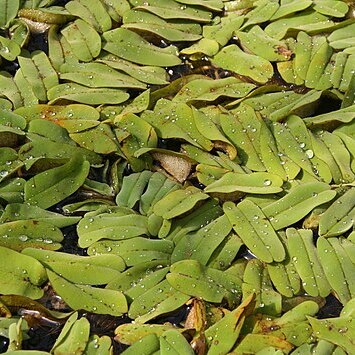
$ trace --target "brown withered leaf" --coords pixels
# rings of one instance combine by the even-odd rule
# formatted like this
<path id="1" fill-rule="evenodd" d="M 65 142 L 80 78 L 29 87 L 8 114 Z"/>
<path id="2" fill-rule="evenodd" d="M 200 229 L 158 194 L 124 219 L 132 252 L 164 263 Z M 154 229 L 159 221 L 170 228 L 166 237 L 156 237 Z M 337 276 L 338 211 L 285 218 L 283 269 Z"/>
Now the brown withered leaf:
<path id="1" fill-rule="evenodd" d="M 182 183 L 186 180 L 190 173 L 192 166 L 191 162 L 183 158 L 176 156 L 162 153 L 154 152 L 152 155 L 155 160 L 158 161 L 162 168 L 167 172 L 179 182 Z"/>

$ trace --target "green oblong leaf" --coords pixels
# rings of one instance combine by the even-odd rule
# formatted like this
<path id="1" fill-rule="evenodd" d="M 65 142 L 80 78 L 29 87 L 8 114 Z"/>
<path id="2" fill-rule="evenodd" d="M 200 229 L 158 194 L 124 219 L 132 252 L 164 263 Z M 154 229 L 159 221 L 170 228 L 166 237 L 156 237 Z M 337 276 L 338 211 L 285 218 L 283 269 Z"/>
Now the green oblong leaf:
<path id="1" fill-rule="evenodd" d="M 160 48 L 153 45 L 134 32 L 123 28 L 118 28 L 104 33 L 102 38 L 106 41 L 103 45 L 103 49 L 118 56 L 119 57 L 139 64 L 148 65 L 161 66 L 161 67 L 178 65 L 181 62 L 177 55 L 176 47 L 172 46 L 165 48 Z"/>
<path id="2" fill-rule="evenodd" d="M 287 162 L 281 160 L 280 154 L 278 150 L 275 138 L 272 134 L 268 127 L 262 123 L 260 133 L 260 139 L 261 157 L 265 166 L 266 170 L 271 173 L 277 175 L 285 181 L 289 178 L 293 178 L 296 176 L 290 176 L 290 172 Z M 298 170 L 296 174 L 297 176 Z"/>
<path id="3" fill-rule="evenodd" d="M 9 176 L 10 176 L 16 172 L 23 164 L 22 162 L 18 160 L 18 156 L 16 151 L 14 149 L 7 147 L 0 147 L 0 182 L 4 180 Z"/>
<path id="4" fill-rule="evenodd" d="M 168 22 L 159 17 L 147 12 L 143 11 L 132 10 L 125 12 L 123 19 L 123 23 L 122 27 L 139 31 L 147 32 L 165 39 L 171 42 L 184 41 L 195 41 L 201 39 L 201 30 L 200 26 L 196 25 L 189 26 L 183 26 L 183 24 Z"/>
<path id="5" fill-rule="evenodd" d="M 1 276 L 0 291 L 3 294 L 16 294 L 26 296 L 30 298 L 37 299 L 43 295 L 43 290 L 40 288 L 47 279 L 46 273 L 44 268 L 38 261 L 31 257 L 19 253 L 7 248 L 0 246 L 0 265 L 1 263 L 0 272 Z"/>
<path id="6" fill-rule="evenodd" d="M 90 105 L 111 104 L 119 104 L 125 101 L 129 98 L 129 94 L 125 91 L 121 89 L 103 88 L 90 88 L 79 84 L 73 83 L 68 83 L 66 84 L 61 84 L 57 85 L 50 89 L 47 93 L 51 104 L 55 103 L 61 100 L 68 100 Z"/>
<path id="7" fill-rule="evenodd" d="M 19 251 L 27 247 L 35 247 L 44 249 L 55 250 L 61 247 L 60 243 L 63 239 L 63 235 L 60 229 L 51 224 L 44 221 L 34 220 L 18 220 L 16 221 L 8 222 L 0 224 L 0 245 Z"/>
<path id="8" fill-rule="evenodd" d="M 224 69 L 234 71 L 235 73 L 249 77 L 257 82 L 262 83 L 266 83 L 272 77 L 274 72 L 271 63 L 267 60 L 258 56 L 250 54 L 244 52 L 236 45 L 232 44 L 223 48 L 220 52 L 213 57 L 212 63 Z"/>
<path id="9" fill-rule="evenodd" d="M 164 99 L 160 99 L 155 106 L 154 111 L 146 111 L 140 116 L 146 121 L 153 126 L 158 136 L 162 138 L 173 138 L 182 139 L 197 147 L 210 151 L 213 147 L 213 143 L 208 139 L 199 131 L 198 126 L 195 121 L 195 115 L 197 111 L 183 103 L 178 103 Z"/>
<path id="10" fill-rule="evenodd" d="M 333 52 L 332 49 L 325 40 L 324 43 L 319 46 L 318 50 L 313 54 L 308 68 L 305 80 L 305 86 L 312 88 L 317 87 L 317 84 L 320 80 L 321 76 L 325 70 L 327 64 L 331 57 Z"/>
<path id="11" fill-rule="evenodd" d="M 315 207 L 332 200 L 335 196 L 337 192 L 330 190 L 330 186 L 324 183 L 316 182 L 311 182 L 295 186 L 284 197 L 266 206 L 262 209 L 263 213 L 267 216 L 274 228 L 278 230 L 297 222 L 309 213 Z"/>
<path id="12" fill-rule="evenodd" d="M 204 266 L 198 260 L 183 260 L 174 263 L 170 268 L 170 273 L 166 275 L 167 281 L 176 289 L 188 295 L 201 298 L 209 302 L 220 302 L 225 298 L 229 300 L 232 305 L 238 302 L 240 298 L 240 294 L 241 280 L 237 277 L 231 274 L 215 269 Z"/>
<path id="13" fill-rule="evenodd" d="M 290 59 L 292 52 L 288 47 L 285 42 L 279 41 L 269 36 L 258 26 L 255 26 L 248 32 L 237 31 L 236 33 L 241 42 L 241 45 L 252 53 L 270 61 L 284 61 Z"/>
<path id="14" fill-rule="evenodd" d="M 243 24 L 242 28 L 245 28 L 251 25 L 265 22 L 269 20 L 279 8 L 279 4 L 277 2 L 273 1 L 264 0 L 260 0 L 255 3 L 253 7 L 254 7 L 251 11 L 247 13 L 246 17 L 247 19 L 245 23 Z"/>
<path id="15" fill-rule="evenodd" d="M 163 333 L 160 337 L 160 348 L 161 352 L 175 352 L 175 354 L 180 354 L 180 353 L 188 355 L 194 355 L 195 353 L 193 349 L 190 345 L 186 338 L 180 332 L 176 330 L 167 330 L 167 331 Z"/>
<path id="16" fill-rule="evenodd" d="M 347 4 L 345 2 L 341 2 L 332 0 L 313 0 L 314 5 L 313 9 L 322 14 L 334 17 L 339 17 L 339 18 L 343 17 L 347 13 L 349 8 Z"/>
<path id="17" fill-rule="evenodd" d="M 263 212 L 256 204 L 249 200 L 244 200 L 236 205 L 231 202 L 226 202 L 223 206 L 224 211 L 233 227 L 233 228 L 253 254 L 255 254 L 259 259 L 268 263 L 275 261 L 282 262 L 286 256 L 284 247 L 278 236 L 273 228 L 271 223 L 266 217 Z"/>
<path id="18" fill-rule="evenodd" d="M 247 262 L 243 275 L 243 279 L 242 290 L 244 299 L 252 294 L 256 294 L 256 310 L 257 312 L 274 316 L 278 316 L 281 312 L 282 308 L 282 297 L 279 292 L 275 291 L 272 284 L 266 268 L 260 260 L 256 259 L 252 259 Z"/>
<path id="19" fill-rule="evenodd" d="M 275 287 L 283 296 L 290 297 L 299 293 L 301 289 L 301 284 L 299 276 L 296 271 L 292 262 L 288 256 L 285 261 L 281 263 L 272 263 L 268 264 L 268 271 L 272 282 Z"/>
<path id="20" fill-rule="evenodd" d="M 187 233 L 179 239 L 175 239 L 176 246 L 174 249 L 172 256 L 172 262 L 174 262 L 186 259 L 191 259 L 199 261 L 203 265 L 207 265 L 216 250 L 221 246 L 228 236 L 232 229 L 232 227 L 225 215 L 215 219 L 210 223 L 205 226 L 203 226 L 193 235 Z"/>
<path id="21" fill-rule="evenodd" d="M 288 249 L 294 265 L 302 281 L 302 286 L 307 293 L 314 297 L 319 295 L 323 297 L 327 296 L 330 291 L 330 286 L 326 278 L 320 262 L 317 256 L 315 247 L 313 243 L 313 238 L 312 231 L 303 229 L 297 230 L 294 228 L 288 228 L 286 231 Z"/>
<path id="22" fill-rule="evenodd" d="M 145 336 L 153 334 L 153 335 L 158 337 L 161 335 L 166 331 L 171 329 L 175 329 L 182 332 L 186 330 L 185 328 L 179 328 L 168 323 L 164 324 L 146 324 L 126 323 L 128 324 L 123 324 L 119 326 L 115 329 L 115 340 L 121 342 L 119 343 L 130 345 L 144 338 Z M 157 343 L 159 348 L 159 342 L 157 337 Z"/>
<path id="23" fill-rule="evenodd" d="M 183 86 L 181 90 L 175 95 L 173 100 L 182 102 L 191 103 L 197 101 L 213 101 L 220 97 L 227 97 L 236 98 L 243 97 L 255 88 L 255 84 L 240 82 L 237 78 L 231 77 L 226 78 L 211 80 L 207 78 L 205 79 L 195 79 Z"/>
<path id="24" fill-rule="evenodd" d="M 165 219 L 170 219 L 180 215 L 190 210 L 200 201 L 208 199 L 210 197 L 206 194 L 202 193 L 199 189 L 192 187 L 187 187 L 186 189 L 182 189 L 171 192 L 163 197 L 163 198 L 154 205 L 153 210 L 155 214 L 164 218 Z"/>
<path id="25" fill-rule="evenodd" d="M 116 255 L 110 255 L 108 254 L 92 256 L 81 256 L 58 252 L 53 252 L 32 248 L 23 249 L 23 254 L 31 256 L 37 259 L 48 268 L 64 277 L 69 281 L 79 284 L 96 285 L 106 284 L 119 275 L 125 268 L 125 264 L 122 258 Z"/>
<path id="26" fill-rule="evenodd" d="M 81 19 L 77 19 L 77 20 L 64 28 L 61 32 L 64 37 L 75 55 L 78 59 L 85 62 L 89 62 L 94 58 L 98 56 L 101 50 L 101 39 L 99 35 L 94 28 Z"/>
<path id="27" fill-rule="evenodd" d="M 5 0 L 1 0 L 0 3 L 0 7 L 2 10 L 0 14 L 0 27 L 4 27 L 8 25 L 9 21 L 16 17 L 18 11 L 20 6 L 20 0 L 10 0 L 12 1 Z"/>
<path id="28" fill-rule="evenodd" d="M 261 118 L 250 105 L 240 105 L 237 110 L 232 110 L 225 114 L 221 115 L 220 122 L 223 131 L 229 140 L 233 143 L 242 162 L 248 169 L 255 171 L 265 171 L 265 167 L 261 159 L 261 151 L 259 142 L 259 138 L 261 126 Z"/>
<path id="29" fill-rule="evenodd" d="M 337 110 L 311 117 L 304 118 L 304 123 L 310 128 L 324 127 L 334 122 L 338 122 L 349 123 L 354 119 L 355 115 L 355 105 L 351 105 L 351 106 Z"/>
<path id="30" fill-rule="evenodd" d="M 351 158 L 350 153 L 341 139 L 336 135 L 326 131 L 322 132 L 324 133 L 319 134 L 320 139 L 321 139 L 329 150 L 330 153 L 333 157 L 341 173 L 342 177 L 341 182 L 351 182 L 355 180 L 355 175 L 351 168 Z"/>
<path id="31" fill-rule="evenodd" d="M 120 72 L 102 63 L 90 63 L 70 64 L 64 63 L 60 68 L 60 78 L 64 80 L 75 82 L 88 87 L 99 88 L 101 87 L 141 89 L 145 89 L 146 85 L 126 74 Z"/>
<path id="32" fill-rule="evenodd" d="M 0 36 L 0 56 L 9 61 L 14 61 L 19 54 L 21 53 L 21 49 L 19 45 L 13 40 Z"/>
<path id="33" fill-rule="evenodd" d="M 272 354 L 276 355 L 283 354 L 289 354 L 292 350 L 294 346 L 289 342 L 283 339 L 283 335 L 279 337 L 267 334 L 257 334 L 249 333 L 243 339 L 232 351 L 240 354 L 251 353 L 260 354 L 263 350 L 271 348 L 272 352 L 275 349 L 280 352 L 273 352 Z"/>
<path id="34" fill-rule="evenodd" d="M 17 57 L 24 77 L 28 82 L 32 88 L 35 95 L 41 101 L 47 101 L 47 91 L 59 83 L 57 73 L 52 66 L 47 56 L 44 52 L 40 51 L 33 51 L 29 57 L 21 56 Z"/>
<path id="35" fill-rule="evenodd" d="M 228 313 L 220 320 L 207 329 L 205 333 L 209 347 L 208 354 L 215 355 L 223 353 L 228 353 L 233 347 L 239 336 L 242 327 L 247 316 L 253 312 L 255 305 L 255 294 L 251 294 L 235 309 L 229 313 Z"/>
<path id="36" fill-rule="evenodd" d="M 82 147 L 92 151 L 98 154 L 102 154 L 119 153 L 118 143 L 114 134 L 111 128 L 108 124 L 104 123 L 100 123 L 94 127 L 83 131 L 71 133 L 69 134 L 70 138 Z M 114 98 L 117 98 L 121 93 L 117 93 Z M 97 96 L 97 94 L 94 95 Z"/>
<path id="37" fill-rule="evenodd" d="M 204 191 L 208 193 L 215 192 L 226 193 L 230 193 L 238 191 L 254 194 L 268 194 L 277 193 L 282 191 L 283 180 L 278 176 L 273 174 L 261 172 L 256 172 L 248 174 L 242 174 L 233 172 L 229 172 L 224 175 L 218 180 L 212 183 L 206 187 Z"/>
<path id="38" fill-rule="evenodd" d="M 97 288 L 85 285 L 79 285 L 72 283 L 49 270 L 47 270 L 48 277 L 54 289 L 72 309 L 77 310 L 81 309 L 99 314 L 110 314 L 116 316 L 120 316 L 128 310 L 127 302 L 125 296 L 119 291 Z"/>
<path id="39" fill-rule="evenodd" d="M 162 314 L 174 311 L 187 302 L 191 297 L 177 290 L 169 284 L 168 280 L 164 280 L 136 298 L 135 299 L 130 306 L 128 314 L 130 318 L 135 319 L 135 323 L 144 323 Z"/>
<path id="40" fill-rule="evenodd" d="M 149 289 L 156 285 L 164 279 L 169 270 L 168 264 L 166 260 L 155 260 L 153 261 L 143 262 L 133 266 L 113 279 L 106 287 L 110 289 L 116 289 L 121 291 L 131 300 L 133 300 L 144 293 Z"/>
<path id="41" fill-rule="evenodd" d="M 168 238 L 176 243 L 184 236 L 189 235 L 189 231 L 190 232 L 196 231 L 204 227 L 221 216 L 224 213 L 216 200 L 212 199 L 208 200 L 197 209 L 191 212 L 182 218 L 177 219 L 173 221 L 170 233 Z"/>
<path id="42" fill-rule="evenodd" d="M 103 213 L 97 216 L 88 216 L 83 218 L 79 223 L 77 229 L 79 237 L 79 245 L 84 248 L 102 239 L 117 240 L 121 240 L 128 239 L 143 235 L 148 234 L 147 223 L 147 218 L 144 216 L 138 215 L 129 210 L 127 211 L 119 211 L 108 213 Z"/>
<path id="43" fill-rule="evenodd" d="M 349 246 L 350 243 L 345 243 L 344 238 L 333 238 L 335 237 L 327 238 L 321 237 L 317 239 L 317 253 L 327 279 L 341 302 L 345 304 L 353 298 L 355 293 L 355 281 L 354 279 L 355 265 L 347 254 L 346 250 Z"/>
<path id="44" fill-rule="evenodd" d="M 22 203 L 23 201 L 23 193 L 25 182 L 25 180 L 21 178 L 12 178 L 14 179 L 9 179 L 1 183 L 0 184 L 0 197 L 9 203 Z"/>
<path id="45" fill-rule="evenodd" d="M 310 0 L 299 0 L 297 1 L 285 2 L 281 3 L 280 7 L 278 9 L 271 18 L 271 20 L 273 20 L 287 16 L 299 11 L 307 9 L 308 7 L 312 5 L 312 1 Z"/>
<path id="46" fill-rule="evenodd" d="M 97 335 L 91 335 L 89 339 L 89 343 L 87 345 L 85 349 L 87 355 L 96 355 L 96 354 L 101 352 L 103 354 L 111 354 L 112 352 L 113 345 L 110 337 L 106 335 L 104 335 L 100 337 Z"/>
<path id="47" fill-rule="evenodd" d="M 134 342 L 129 348 L 122 352 L 123 355 L 129 355 L 142 354 L 145 352 L 151 354 L 155 352 L 159 351 L 160 347 L 159 339 L 155 333 L 151 333 L 153 334 L 148 334 L 144 336 L 140 339 Z"/>
<path id="48" fill-rule="evenodd" d="M 139 9 L 150 12 L 164 19 L 185 19 L 187 20 L 205 23 L 210 21 L 212 14 L 207 10 L 200 7 L 195 7 L 187 5 L 183 5 L 179 4 L 179 2 L 171 0 L 153 0 L 148 3 L 143 0 L 136 0 L 135 5 Z"/>
<path id="49" fill-rule="evenodd" d="M 97 61 L 101 62 L 113 68 L 123 72 L 138 80 L 145 83 L 152 84 L 161 85 L 168 84 L 167 80 L 168 76 L 164 68 L 157 66 L 141 66 L 120 58 L 112 54 L 108 54 L 98 57 Z"/>
<path id="50" fill-rule="evenodd" d="M 110 29 L 112 25 L 111 19 L 105 8 L 104 4 L 98 0 L 70 0 L 65 6 L 69 13 L 83 19 L 85 21 L 94 27 L 98 32 L 104 32 Z"/>
<path id="51" fill-rule="evenodd" d="M 22 106 L 38 104 L 38 100 L 28 82 L 24 78 L 21 70 L 17 70 L 14 78 L 12 78 L 10 74 L 4 71 L 0 71 L 0 88 L 3 96 L 9 99 L 12 103 L 14 108 L 17 108 Z"/>
<path id="52" fill-rule="evenodd" d="M 97 165 L 101 163 L 101 158 L 93 152 L 87 149 L 70 144 L 65 144 L 68 142 L 54 142 L 51 140 L 33 136 L 33 141 L 23 145 L 20 149 L 19 152 L 20 157 L 25 163 L 26 168 L 29 169 L 32 165 L 38 161 L 43 162 L 49 161 L 49 164 L 58 165 L 67 161 L 77 154 L 83 156 L 93 165 Z M 68 143 L 74 143 L 69 138 Z M 47 128 L 50 126 L 46 124 Z"/>
<path id="53" fill-rule="evenodd" d="M 341 316 L 336 318 L 331 318 L 319 320 L 315 318 L 309 317 L 308 319 L 310 323 L 313 330 L 317 336 L 318 339 L 323 339 L 339 346 L 345 351 L 350 353 L 355 352 L 355 346 L 353 342 L 355 331 L 355 327 L 354 318 L 351 316 Z"/>
<path id="54" fill-rule="evenodd" d="M 319 234 L 322 236 L 329 237 L 341 235 L 351 228 L 354 224 L 355 212 L 355 188 L 352 187 L 336 200 L 332 204 L 321 216 L 319 222 Z"/>
<path id="55" fill-rule="evenodd" d="M 107 240 L 99 241 L 91 245 L 88 249 L 88 254 L 90 255 L 105 254 L 110 253 L 119 255 L 123 258 L 127 266 L 132 266 L 144 262 L 156 260 L 169 260 L 175 244 L 169 240 L 157 240 L 140 237 L 137 237 L 126 240 L 114 241 Z"/>
<path id="56" fill-rule="evenodd" d="M 81 155 L 76 155 L 67 163 L 62 166 L 48 170 L 42 173 L 36 175 L 27 181 L 25 185 L 25 201 L 30 204 L 35 205 L 42 208 L 46 208 L 54 205 L 73 193 L 83 184 L 89 172 L 90 164 Z"/>
<path id="57" fill-rule="evenodd" d="M 265 31 L 270 36 L 277 39 L 281 39 L 285 37 L 288 31 L 295 29 L 296 30 L 303 31 L 307 32 L 313 30 L 324 30 L 334 25 L 334 22 L 327 17 L 314 11 L 301 11 L 291 17 L 287 17 L 278 19 L 272 22 L 266 26 Z"/>
<path id="58" fill-rule="evenodd" d="M 97 126 L 100 116 L 99 112 L 94 108 L 88 105 L 74 104 L 62 106 L 63 105 L 48 105 L 41 104 L 37 105 L 18 108 L 15 113 L 25 118 L 27 122 L 38 119 L 44 119 L 56 122 L 60 126 L 65 128 L 69 133 L 76 132 Z"/>
<path id="59" fill-rule="evenodd" d="M 51 351 L 54 354 L 73 353 L 81 353 L 86 346 L 89 340 L 90 330 L 90 324 L 88 320 L 84 317 L 83 317 L 71 323 L 71 321 L 68 328 L 64 327 L 56 342 Z M 67 323 L 70 321 L 68 319 Z"/>

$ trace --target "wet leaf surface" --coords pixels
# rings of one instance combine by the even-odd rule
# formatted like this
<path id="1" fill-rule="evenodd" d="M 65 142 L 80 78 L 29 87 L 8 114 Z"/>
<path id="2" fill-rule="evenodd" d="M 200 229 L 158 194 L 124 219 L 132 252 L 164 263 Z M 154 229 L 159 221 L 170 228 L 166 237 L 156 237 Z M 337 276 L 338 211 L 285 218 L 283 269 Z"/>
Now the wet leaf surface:
<path id="1" fill-rule="evenodd" d="M 19 354 L 229 354 L 342 354 L 355 352 L 353 330 L 355 246 L 354 221 L 355 141 L 354 119 L 355 57 L 353 2 L 332 0 L 273 1 L 167 0 L 0 0 L 0 352 Z"/>

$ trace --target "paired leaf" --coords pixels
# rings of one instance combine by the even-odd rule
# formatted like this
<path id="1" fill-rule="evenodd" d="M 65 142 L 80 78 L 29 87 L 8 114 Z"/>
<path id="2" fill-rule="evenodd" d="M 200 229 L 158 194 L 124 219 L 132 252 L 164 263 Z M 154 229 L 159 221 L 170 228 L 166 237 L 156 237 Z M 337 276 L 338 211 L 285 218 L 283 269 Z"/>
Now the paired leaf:
<path id="1" fill-rule="evenodd" d="M 251 201 L 245 200 L 236 205 L 231 202 L 226 202 L 223 207 L 224 211 L 233 227 L 233 228 L 253 254 L 254 254 L 261 260 L 270 263 L 274 261 L 282 262 L 285 258 L 285 249 L 271 223 L 260 208 Z"/>
<path id="2" fill-rule="evenodd" d="M 266 206 L 262 209 L 263 213 L 267 216 L 274 228 L 278 230 L 297 222 L 310 212 L 313 208 L 322 204 L 331 201 L 335 196 L 337 192 L 330 190 L 329 185 L 318 182 L 306 183 L 295 186 L 285 196 L 274 202 Z"/>
<path id="3" fill-rule="evenodd" d="M 209 348 L 208 353 L 213 354 L 228 353 L 233 347 L 239 336 L 242 327 L 247 316 L 248 316 L 253 312 L 255 305 L 255 296 L 256 295 L 252 294 L 244 300 L 236 309 L 226 314 L 221 320 L 217 322 L 207 329 L 205 333 L 207 341 Z"/>
<path id="4" fill-rule="evenodd" d="M 355 208 L 354 204 L 355 198 L 355 188 L 352 187 L 336 200 L 329 207 L 321 216 L 319 222 L 319 234 L 322 236 L 329 237 L 342 235 L 344 233 L 352 227 L 354 223 L 355 213 Z"/>
<path id="5" fill-rule="evenodd" d="M 0 16 L 0 27 L 4 27 L 8 25 L 9 21 L 16 17 L 18 11 L 20 6 L 20 1 L 18 0 L 9 1 L 5 0 L 2 0 L 0 4 L 1 9 L 2 7 L 2 12 Z"/>
<path id="6" fill-rule="evenodd" d="M 16 294 L 26 296 L 35 299 L 42 297 L 43 293 L 41 286 L 47 279 L 45 270 L 41 263 L 29 256 L 23 255 L 10 249 L 0 246 L 0 254 L 1 256 L 0 261 L 1 265 L 0 269 L 1 279 L 1 294 Z"/>
<path id="7" fill-rule="evenodd" d="M 330 291 L 330 286 L 327 280 L 326 280 L 322 266 L 317 256 L 315 247 L 313 243 L 313 238 L 312 231 L 302 229 L 298 230 L 294 228 L 289 228 L 286 230 L 287 240 L 287 244 L 291 259 L 302 281 L 302 285 L 305 291 L 312 296 L 320 296 L 324 297 L 328 295 Z"/>
<path id="8" fill-rule="evenodd" d="M 77 19 L 77 20 L 65 27 L 61 32 L 67 43 L 70 48 L 78 59 L 85 62 L 89 62 L 90 61 L 98 56 L 101 50 L 101 40 L 100 36 L 93 27 L 81 19 Z"/>
<path id="9" fill-rule="evenodd" d="M 123 240 L 133 238 L 141 235 L 148 234 L 147 225 L 147 219 L 145 216 L 137 215 L 131 210 L 123 208 L 118 208 L 113 212 L 104 213 L 94 216 L 86 216 L 79 222 L 77 230 L 78 231 L 79 239 L 78 243 L 82 247 L 87 247 L 96 242 L 102 239 L 117 240 Z"/>
<path id="10" fill-rule="evenodd" d="M 48 91 L 48 98 L 51 103 L 55 103 L 61 100 L 68 100 L 90 105 L 109 104 L 119 104 L 125 101 L 129 98 L 129 94 L 125 91 L 121 89 L 101 88 L 91 88 L 74 83 L 70 83 L 66 84 L 60 84 L 53 87 Z"/>
<path id="11" fill-rule="evenodd" d="M 84 182 L 88 174 L 90 165 L 82 156 L 76 155 L 67 163 L 62 166 L 48 170 L 33 177 L 26 182 L 25 187 L 25 201 L 30 204 L 43 208 L 49 207 L 61 201 L 76 191 Z"/>
<path id="12" fill-rule="evenodd" d="M 104 33 L 102 37 L 105 41 L 102 47 L 105 50 L 121 58 L 138 64 L 158 66 L 161 67 L 179 65 L 181 60 L 177 57 L 177 49 L 173 46 L 165 48 L 160 48 L 153 45 L 134 32 L 123 28 L 118 28 Z"/>
<path id="13" fill-rule="evenodd" d="M 88 254 L 90 255 L 105 254 L 110 253 L 119 255 L 123 258 L 127 266 L 135 265 L 144 262 L 155 260 L 169 260 L 174 247 L 172 242 L 168 240 L 157 240 L 140 237 L 137 237 L 126 240 L 116 241 L 100 241 L 93 244 L 88 248 Z"/>
<path id="14" fill-rule="evenodd" d="M 260 83 L 266 83 L 273 76 L 274 72 L 271 63 L 267 60 L 261 57 L 243 52 L 237 45 L 232 44 L 223 48 L 220 52 L 216 54 L 212 60 L 212 63 L 216 65 L 225 69 L 230 70 L 238 74 L 249 77 L 253 80 Z"/>
<path id="15" fill-rule="evenodd" d="M 339 316 L 341 317 L 320 320 L 310 317 L 309 320 L 313 330 L 319 339 L 323 339 L 337 345 L 345 351 L 347 352 L 351 352 L 355 350 L 355 347 L 352 340 L 354 336 L 355 331 L 353 318 L 348 316 Z"/>
<path id="16" fill-rule="evenodd" d="M 230 274 L 223 273 L 222 271 L 206 267 L 195 260 L 183 260 L 175 263 L 170 267 L 170 272 L 166 277 L 167 281 L 176 289 L 182 292 L 195 297 L 199 297 L 209 302 L 221 302 L 225 298 L 229 300 L 232 304 L 237 302 L 240 296 L 240 279 Z"/>
<path id="17" fill-rule="evenodd" d="M 23 252 L 24 254 L 32 256 L 38 260 L 48 268 L 64 277 L 69 281 L 79 284 L 95 285 L 106 284 L 116 277 L 125 269 L 125 265 L 123 261 L 119 256 L 113 255 L 99 255 L 88 257 L 66 254 L 68 253 L 52 252 L 43 250 L 27 248 Z"/>
<path id="18" fill-rule="evenodd" d="M 186 189 L 182 189 L 171 192 L 165 196 L 154 205 L 153 210 L 156 215 L 161 216 L 165 219 L 170 219 L 181 215 L 190 210 L 200 201 L 206 200 L 209 196 L 203 193 L 199 189 L 192 187 L 187 187 Z"/>
<path id="19" fill-rule="evenodd" d="M 27 220 L 22 219 L 3 223 L 0 224 L 0 245 L 6 247 L 19 251 L 27 247 L 33 247 L 53 250 L 58 250 L 61 246 L 60 242 L 63 240 L 63 235 L 59 228 L 52 224 L 44 221 L 36 220 Z"/>
<path id="20" fill-rule="evenodd" d="M 80 310 L 80 309 L 101 314 L 110 314 L 115 316 L 119 316 L 128 311 L 127 302 L 125 297 L 122 293 L 118 291 L 92 287 L 91 286 L 75 284 L 63 278 L 54 272 L 47 270 L 48 277 L 51 284 L 54 289 L 72 309 L 76 310 Z"/>
<path id="21" fill-rule="evenodd" d="M 164 280 L 133 300 L 128 312 L 129 317 L 135 320 L 136 323 L 144 323 L 160 315 L 176 310 L 188 301 L 190 297 L 171 286 L 167 280 Z"/>
<path id="22" fill-rule="evenodd" d="M 260 172 L 256 172 L 249 174 L 243 174 L 231 172 L 225 174 L 222 178 L 210 184 L 205 188 L 205 192 L 212 193 L 210 192 L 229 193 L 236 192 L 238 191 L 247 193 L 260 194 L 269 194 L 281 192 L 282 190 L 283 181 L 279 176 L 268 173 Z"/>
<path id="23" fill-rule="evenodd" d="M 317 241 L 317 253 L 327 279 L 332 288 L 342 303 L 345 304 L 353 298 L 355 290 L 354 287 L 354 273 L 355 265 L 351 250 L 354 249 L 353 243 L 347 239 L 341 238 L 333 238 L 335 237 L 328 238 L 320 237 Z"/>
<path id="24" fill-rule="evenodd" d="M 53 347 L 51 351 L 53 354 L 74 353 L 78 353 L 83 352 L 89 339 L 90 329 L 90 324 L 88 320 L 84 317 L 77 319 L 77 313 L 74 313 L 68 320 L 58 337 L 56 342 Z"/>
<path id="25" fill-rule="evenodd" d="M 244 300 L 251 295 L 255 293 L 256 299 L 255 297 L 257 311 L 261 313 L 275 316 L 281 314 L 282 302 L 282 296 L 277 292 L 274 289 L 267 270 L 259 259 L 252 259 L 247 262 L 243 276 L 242 291 Z"/>
<path id="26" fill-rule="evenodd" d="M 50 62 L 49 59 L 45 53 L 41 51 L 33 51 L 30 57 L 20 56 L 19 55 L 18 59 L 20 66 L 24 79 L 28 82 L 37 98 L 41 101 L 47 101 L 47 91 L 59 83 L 57 74 Z"/>

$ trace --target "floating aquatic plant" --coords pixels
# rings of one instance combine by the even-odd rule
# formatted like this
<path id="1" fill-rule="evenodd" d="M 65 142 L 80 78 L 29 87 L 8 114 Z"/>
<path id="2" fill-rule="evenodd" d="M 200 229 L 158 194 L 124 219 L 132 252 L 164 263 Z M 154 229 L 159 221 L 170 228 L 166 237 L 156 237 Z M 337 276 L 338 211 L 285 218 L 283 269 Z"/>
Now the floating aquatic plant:
<path id="1" fill-rule="evenodd" d="M 43 324 L 55 337 L 50 344 L 36 346 L 36 354 L 157 354 L 270 354 L 355 353 L 354 341 L 355 253 L 355 186 L 355 89 L 354 2 L 329 0 L 284 1 L 158 0 L 0 0 L 0 276 L 0 339 L 6 339 L 3 351 L 16 354 L 26 353 L 33 335 Z M 102 315 L 113 322 L 97 329 L 94 322 Z M 329 302 L 337 303 L 342 312 L 327 313 Z"/>

